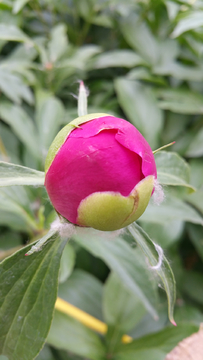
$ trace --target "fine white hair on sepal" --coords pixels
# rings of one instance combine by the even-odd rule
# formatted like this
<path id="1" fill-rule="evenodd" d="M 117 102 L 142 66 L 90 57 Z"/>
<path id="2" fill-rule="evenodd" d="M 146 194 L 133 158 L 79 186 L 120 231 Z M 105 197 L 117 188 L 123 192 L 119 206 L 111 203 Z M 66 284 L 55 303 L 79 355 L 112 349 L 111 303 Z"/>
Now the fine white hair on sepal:
<path id="1" fill-rule="evenodd" d="M 153 242 L 155 248 L 158 254 L 158 261 L 156 265 L 152 266 L 149 267 L 153 270 L 160 270 L 161 268 L 164 256 L 164 253 L 162 248 L 157 244 Z"/>
<path id="2" fill-rule="evenodd" d="M 58 217 L 51 225 L 51 230 L 54 230 L 58 232 L 61 237 L 67 237 L 69 238 L 75 233 L 76 229 L 75 225 L 74 225 L 70 223 L 61 221 Z"/>
<path id="3" fill-rule="evenodd" d="M 154 192 L 152 196 L 152 198 L 154 202 L 156 205 L 160 205 L 163 201 L 165 197 L 163 189 L 161 185 L 156 178 L 154 181 Z"/>

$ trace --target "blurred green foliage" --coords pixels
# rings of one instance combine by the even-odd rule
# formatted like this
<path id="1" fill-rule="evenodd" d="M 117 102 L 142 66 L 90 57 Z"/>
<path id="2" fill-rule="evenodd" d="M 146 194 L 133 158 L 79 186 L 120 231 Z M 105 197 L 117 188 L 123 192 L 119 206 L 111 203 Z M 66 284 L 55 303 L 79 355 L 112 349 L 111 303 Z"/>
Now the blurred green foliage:
<path id="1" fill-rule="evenodd" d="M 128 233 L 105 241 L 94 241 L 95 233 L 76 238 L 66 245 L 59 274 L 59 296 L 109 325 L 108 335 L 102 337 L 70 317 L 56 311 L 46 345 L 38 355 L 47 335 L 46 314 L 40 314 L 40 308 L 52 306 L 43 302 L 41 283 L 46 278 L 45 294 L 55 293 L 57 272 L 50 278 L 42 266 L 41 282 L 33 278 L 30 283 L 41 297 L 36 303 L 26 295 L 30 306 L 37 307 L 39 319 L 45 315 L 45 320 L 37 331 L 33 326 L 32 311 L 23 323 L 21 337 L 14 327 L 0 329 L 0 353 L 8 355 L 10 360 L 45 360 L 113 359 L 118 360 L 163 360 L 168 352 L 180 341 L 195 331 L 203 320 L 203 108 L 203 1 L 171 0 L 122 1 L 112 0 L 1 0 L 0 5 L 0 160 L 43 171 L 45 158 L 49 147 L 59 129 L 77 116 L 77 103 L 78 81 L 82 79 L 90 91 L 88 113 L 103 112 L 125 118 L 134 124 L 146 138 L 153 150 L 167 143 L 176 141 L 170 149 L 156 154 L 159 181 L 164 185 L 165 200 L 159 207 L 152 202 L 138 222 L 154 241 L 162 246 L 175 274 L 177 286 L 177 298 L 175 310 L 176 329 L 169 325 L 167 314 L 167 300 L 161 288 L 157 297 L 158 280 L 138 248 L 132 242 Z M 0 258 L 4 259 L 29 241 L 33 241 L 43 236 L 56 216 L 43 187 L 16 186 L 20 181 L 8 187 L 0 187 Z M 48 268 L 49 258 L 54 250 L 58 251 L 55 264 L 56 269 L 61 253 L 58 243 L 50 243 L 47 249 L 34 255 L 32 266 L 38 267 L 44 253 L 44 266 Z M 20 323 L 26 312 L 25 306 L 14 311 L 21 301 L 14 286 L 11 301 L 12 312 L 8 312 L 8 325 L 18 315 Z M 8 297 L 3 277 L 0 290 L 0 306 Z M 121 337 L 126 332 L 135 339 L 131 344 L 121 344 Z M 33 346 L 25 353 L 24 333 L 33 340 Z M 20 281 L 24 269 L 19 262 L 16 266 L 16 281 Z M 43 178 L 43 173 L 33 173 L 32 185 L 39 185 L 37 174 Z M 150 305 L 159 318 L 155 320 L 148 312 Z M 35 345 L 34 338 L 41 335 L 41 343 Z M 17 167 L 13 176 L 18 180 L 18 171 Z M 7 259 L 4 265 L 9 267 L 11 260 Z M 10 282 L 8 273 L 6 285 Z"/>

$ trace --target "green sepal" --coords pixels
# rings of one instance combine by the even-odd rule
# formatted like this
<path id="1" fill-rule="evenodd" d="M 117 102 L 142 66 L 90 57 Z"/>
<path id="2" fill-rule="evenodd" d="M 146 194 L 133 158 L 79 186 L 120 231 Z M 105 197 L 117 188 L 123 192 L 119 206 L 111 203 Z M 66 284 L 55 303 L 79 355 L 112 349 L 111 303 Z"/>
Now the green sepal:
<path id="1" fill-rule="evenodd" d="M 154 177 L 151 175 L 142 180 L 137 184 L 128 197 L 123 196 L 119 193 L 113 192 L 96 192 L 90 195 L 83 200 L 81 202 L 78 208 L 78 213 L 77 224 L 81 226 L 91 227 L 103 231 L 113 231 L 125 227 L 138 219 L 144 212 L 149 202 L 154 185 Z"/>

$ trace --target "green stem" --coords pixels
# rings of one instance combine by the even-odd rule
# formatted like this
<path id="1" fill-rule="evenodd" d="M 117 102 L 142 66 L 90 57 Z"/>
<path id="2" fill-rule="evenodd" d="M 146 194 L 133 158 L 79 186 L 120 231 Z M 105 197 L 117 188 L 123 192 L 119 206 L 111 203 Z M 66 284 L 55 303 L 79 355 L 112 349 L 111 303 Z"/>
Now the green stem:
<path id="1" fill-rule="evenodd" d="M 172 142 L 161 147 L 153 151 L 153 155 L 154 154 L 168 147 L 172 146 L 175 142 L 176 141 Z"/>
<path id="2" fill-rule="evenodd" d="M 79 118 L 81 116 L 87 115 L 88 111 L 87 113 L 87 91 L 84 85 L 83 81 L 80 82 L 80 83 L 78 99 L 78 114 Z"/>

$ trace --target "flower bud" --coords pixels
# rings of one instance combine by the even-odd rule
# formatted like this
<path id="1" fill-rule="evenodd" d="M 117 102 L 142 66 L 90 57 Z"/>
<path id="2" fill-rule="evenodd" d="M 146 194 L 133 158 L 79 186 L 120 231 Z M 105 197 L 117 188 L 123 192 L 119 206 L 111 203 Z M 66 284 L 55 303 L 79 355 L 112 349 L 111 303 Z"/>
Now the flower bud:
<path id="1" fill-rule="evenodd" d="M 125 120 L 106 114 L 89 114 L 75 119 L 61 130 L 53 141 L 48 153 L 45 164 L 45 186 L 51 201 L 56 211 L 70 222 L 79 226 L 92 227 L 99 230 L 110 231 L 123 228 L 139 218 L 145 210 L 147 206 L 154 188 L 154 182 L 157 177 L 156 166 L 152 151 L 148 143 L 135 127 Z"/>

